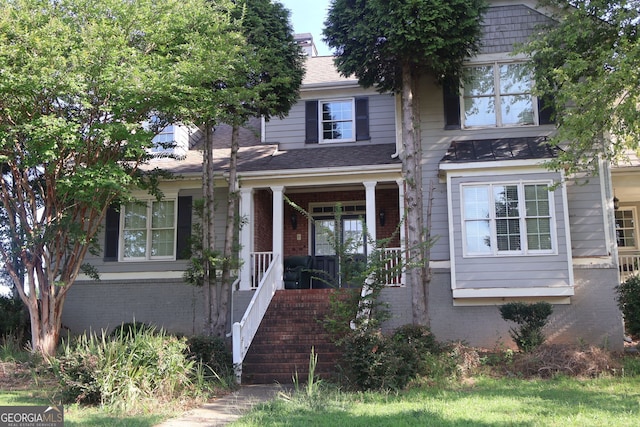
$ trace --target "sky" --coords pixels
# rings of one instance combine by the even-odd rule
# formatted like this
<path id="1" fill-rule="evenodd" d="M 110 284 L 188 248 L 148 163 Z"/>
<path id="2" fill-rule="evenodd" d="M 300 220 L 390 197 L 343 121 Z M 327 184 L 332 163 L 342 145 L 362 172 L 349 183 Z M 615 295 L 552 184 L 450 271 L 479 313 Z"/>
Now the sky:
<path id="1" fill-rule="evenodd" d="M 319 55 L 323 56 L 331 54 L 328 46 L 322 43 L 322 31 L 330 1 L 328 0 L 277 0 L 292 12 L 290 16 L 293 27 L 295 33 L 311 33 Z"/>

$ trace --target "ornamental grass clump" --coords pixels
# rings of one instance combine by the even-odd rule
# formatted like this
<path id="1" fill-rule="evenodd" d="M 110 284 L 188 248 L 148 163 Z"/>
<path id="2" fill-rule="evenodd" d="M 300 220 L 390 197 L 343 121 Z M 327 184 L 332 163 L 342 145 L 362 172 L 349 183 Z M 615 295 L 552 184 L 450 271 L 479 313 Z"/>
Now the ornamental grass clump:
<path id="1" fill-rule="evenodd" d="M 133 410 L 144 407 L 147 402 L 156 401 L 166 401 L 195 393 L 194 375 L 197 370 L 196 362 L 188 360 L 185 356 L 187 349 L 186 340 L 169 335 L 162 330 L 156 330 L 145 326 L 137 329 L 128 329 L 122 333 L 116 333 L 111 336 L 93 334 L 80 336 L 64 346 L 61 355 L 52 361 L 53 371 L 60 382 L 63 401 L 87 404 L 95 404 L 127 410 Z"/>

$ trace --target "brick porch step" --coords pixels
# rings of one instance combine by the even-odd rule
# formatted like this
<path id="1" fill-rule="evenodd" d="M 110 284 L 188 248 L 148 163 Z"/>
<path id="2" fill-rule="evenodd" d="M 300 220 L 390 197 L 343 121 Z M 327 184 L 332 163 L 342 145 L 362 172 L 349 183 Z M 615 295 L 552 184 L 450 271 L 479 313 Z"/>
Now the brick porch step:
<path id="1" fill-rule="evenodd" d="M 266 313 L 246 356 L 243 365 L 242 384 L 292 383 L 295 373 L 302 383 L 307 381 L 311 348 L 319 356 L 315 374 L 321 378 L 328 378 L 336 374 L 336 364 L 340 355 L 337 348 L 330 340 L 321 321 L 330 312 L 330 296 L 335 291 L 329 289 L 285 290 L 277 291 Z"/>

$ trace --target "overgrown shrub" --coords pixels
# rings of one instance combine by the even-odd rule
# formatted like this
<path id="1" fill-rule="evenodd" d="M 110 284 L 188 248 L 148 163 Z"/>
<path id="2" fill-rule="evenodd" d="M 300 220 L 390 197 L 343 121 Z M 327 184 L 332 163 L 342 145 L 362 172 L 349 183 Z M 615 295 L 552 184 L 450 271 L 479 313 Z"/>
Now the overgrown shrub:
<path id="1" fill-rule="evenodd" d="M 512 321 L 520 326 L 516 328 L 510 328 L 510 334 L 516 344 L 520 350 L 526 352 L 531 351 L 544 343 L 545 337 L 542 331 L 553 311 L 552 305 L 546 302 L 540 302 L 529 304 L 518 302 L 514 302 L 503 305 L 499 307 L 500 312 L 503 319 L 508 321 Z"/>
<path id="2" fill-rule="evenodd" d="M 233 359 L 231 351 L 222 339 L 218 337 L 198 336 L 188 337 L 186 343 L 187 345 L 185 354 L 188 360 L 194 361 L 206 365 L 219 376 L 223 378 L 233 376 Z"/>
<path id="3" fill-rule="evenodd" d="M 626 333 L 635 338 L 640 338 L 640 277 L 636 275 L 631 277 L 616 288 L 617 294 L 617 302 L 624 316 L 625 327 Z"/>
<path id="4" fill-rule="evenodd" d="M 27 341 L 30 335 L 30 324 L 28 312 L 21 299 L 0 296 L 0 343 L 9 337 L 12 342 L 16 342 L 23 344 Z"/>
<path id="5" fill-rule="evenodd" d="M 401 389 L 405 387 L 413 380 L 419 378 L 429 381 L 438 381 L 465 374 L 480 363 L 478 354 L 459 344 L 444 345 L 437 342 L 427 327 L 412 325 L 406 325 L 399 328 L 391 335 L 385 335 L 378 331 L 360 330 L 346 336 L 341 343 L 342 357 L 340 364 L 343 373 L 350 386 L 360 390 Z"/>
<path id="6" fill-rule="evenodd" d="M 117 334 L 112 338 L 105 335 L 84 335 L 65 345 L 60 356 L 52 361 L 53 370 L 60 383 L 63 400 L 67 402 L 94 403 L 128 409 L 141 405 L 148 399 L 159 400 L 175 398 L 183 394 L 194 391 L 192 379 L 194 375 L 196 362 L 188 360 L 185 356 L 187 349 L 185 339 L 170 336 L 159 330 L 136 328 L 130 330 L 130 334 Z"/>

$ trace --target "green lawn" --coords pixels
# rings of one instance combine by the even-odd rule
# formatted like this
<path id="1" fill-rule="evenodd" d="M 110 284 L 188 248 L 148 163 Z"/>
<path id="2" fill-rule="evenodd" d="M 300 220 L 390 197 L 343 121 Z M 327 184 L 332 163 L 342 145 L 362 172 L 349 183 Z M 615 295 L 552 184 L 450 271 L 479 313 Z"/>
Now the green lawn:
<path id="1" fill-rule="evenodd" d="M 552 380 L 532 380 L 477 378 L 474 384 L 457 387 L 425 387 L 397 394 L 366 393 L 350 394 L 328 389 L 312 398 L 294 395 L 291 399 L 281 399 L 259 406 L 232 426 L 364 426 L 539 426 L 636 426 L 640 424 L 640 377 L 588 380 L 564 378 Z"/>
<path id="2" fill-rule="evenodd" d="M 93 407 L 73 405 L 64 405 L 65 427 L 149 427 L 153 426 L 175 414 L 162 414 L 124 415 L 108 411 L 97 407 Z M 34 406 L 56 404 L 48 396 L 47 390 L 39 389 L 41 390 L 13 391 L 8 391 L 0 390 L 0 406 Z"/>

